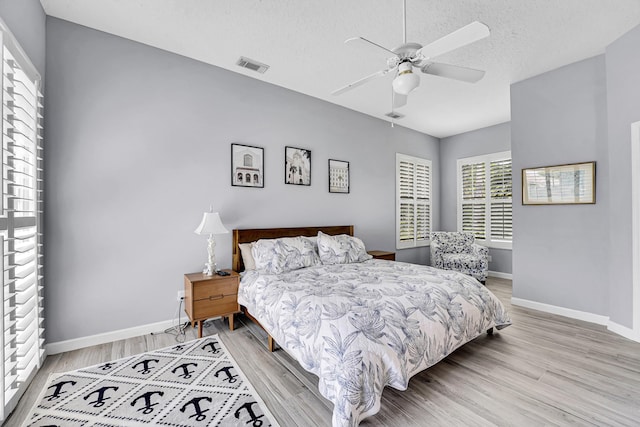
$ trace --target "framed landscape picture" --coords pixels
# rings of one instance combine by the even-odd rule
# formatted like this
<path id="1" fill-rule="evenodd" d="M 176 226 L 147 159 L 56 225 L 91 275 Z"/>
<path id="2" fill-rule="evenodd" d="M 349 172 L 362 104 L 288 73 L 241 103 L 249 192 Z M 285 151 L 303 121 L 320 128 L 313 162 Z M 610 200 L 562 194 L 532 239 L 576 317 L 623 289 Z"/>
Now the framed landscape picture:
<path id="1" fill-rule="evenodd" d="M 522 205 L 580 204 L 595 204 L 596 164 L 594 162 L 572 164 L 522 169 Z"/>
<path id="2" fill-rule="evenodd" d="M 264 148 L 232 143 L 231 146 L 231 182 L 232 186 L 264 188 Z"/>
<path id="3" fill-rule="evenodd" d="M 332 159 L 328 159 L 328 166 L 329 190 L 330 193 L 349 193 L 350 186 L 349 181 L 350 180 L 349 173 L 349 163 L 350 162 Z"/>
<path id="4" fill-rule="evenodd" d="M 311 186 L 311 150 L 286 146 L 285 149 L 285 183 L 287 184 Z"/>

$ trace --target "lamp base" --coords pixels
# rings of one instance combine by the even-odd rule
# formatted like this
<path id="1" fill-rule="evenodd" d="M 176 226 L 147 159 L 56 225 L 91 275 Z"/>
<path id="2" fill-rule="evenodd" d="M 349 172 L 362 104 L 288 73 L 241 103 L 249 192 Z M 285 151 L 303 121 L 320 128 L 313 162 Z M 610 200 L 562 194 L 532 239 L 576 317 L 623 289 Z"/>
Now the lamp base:
<path id="1" fill-rule="evenodd" d="M 208 253 L 208 261 L 205 266 L 202 273 L 206 276 L 212 276 L 218 271 L 216 262 L 215 261 L 215 240 L 213 234 L 209 234 L 207 249 Z"/>
<path id="2" fill-rule="evenodd" d="M 214 275 L 218 271 L 217 266 L 214 262 L 213 264 L 207 263 L 204 268 L 203 270 L 203 274 L 206 276 L 210 276 Z"/>

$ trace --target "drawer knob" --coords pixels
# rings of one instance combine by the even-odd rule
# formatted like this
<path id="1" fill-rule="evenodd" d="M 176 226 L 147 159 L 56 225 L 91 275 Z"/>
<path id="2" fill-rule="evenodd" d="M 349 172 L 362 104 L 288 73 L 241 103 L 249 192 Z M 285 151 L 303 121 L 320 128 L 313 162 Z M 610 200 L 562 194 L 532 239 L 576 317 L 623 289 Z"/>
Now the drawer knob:
<path id="1" fill-rule="evenodd" d="M 222 294 L 215 296 L 209 296 L 209 300 L 213 300 L 222 299 L 224 295 Z"/>

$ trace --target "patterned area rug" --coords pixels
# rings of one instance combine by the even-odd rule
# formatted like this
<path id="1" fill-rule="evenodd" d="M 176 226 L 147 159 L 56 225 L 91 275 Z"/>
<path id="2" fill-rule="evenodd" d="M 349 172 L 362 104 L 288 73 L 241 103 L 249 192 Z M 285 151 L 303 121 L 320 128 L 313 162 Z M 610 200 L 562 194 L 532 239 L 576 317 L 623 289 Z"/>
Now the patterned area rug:
<path id="1" fill-rule="evenodd" d="M 275 420 L 228 352 L 221 340 L 215 335 L 201 339 L 146 353 L 62 374 L 52 374 L 25 424 L 29 426 L 98 426 L 102 427 L 129 426 L 247 426 L 258 427 L 277 426 Z"/>

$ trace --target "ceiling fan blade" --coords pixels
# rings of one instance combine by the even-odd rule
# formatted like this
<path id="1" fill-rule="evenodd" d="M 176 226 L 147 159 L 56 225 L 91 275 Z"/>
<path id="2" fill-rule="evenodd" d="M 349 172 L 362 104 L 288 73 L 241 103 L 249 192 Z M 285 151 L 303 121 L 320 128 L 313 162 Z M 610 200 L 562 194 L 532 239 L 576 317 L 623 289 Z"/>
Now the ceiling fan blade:
<path id="1" fill-rule="evenodd" d="M 428 63 L 421 67 L 422 72 L 428 74 L 453 79 L 471 83 L 475 83 L 484 77 L 485 71 L 470 68 L 447 64 L 439 63 Z"/>
<path id="2" fill-rule="evenodd" d="M 391 92 L 393 92 L 392 101 L 393 109 L 402 107 L 403 106 L 407 104 L 407 95 L 405 95 L 399 94 L 394 91 Z"/>
<path id="3" fill-rule="evenodd" d="M 354 88 L 362 85 L 373 79 L 386 75 L 391 69 L 385 69 L 365 77 L 349 84 L 332 92 L 332 95 L 339 95 L 345 92 Z"/>
<path id="4" fill-rule="evenodd" d="M 454 50 L 482 39 L 490 35 L 489 27 L 479 21 L 475 21 L 433 42 L 425 46 L 416 52 L 417 55 L 421 55 L 425 58 L 432 58 Z"/>
<path id="5" fill-rule="evenodd" d="M 348 39 L 343 43 L 355 46 L 362 46 L 370 51 L 374 51 L 379 54 L 379 53 L 384 52 L 387 56 L 390 54 L 396 57 L 396 53 L 389 49 L 363 37 L 356 37 Z"/>

